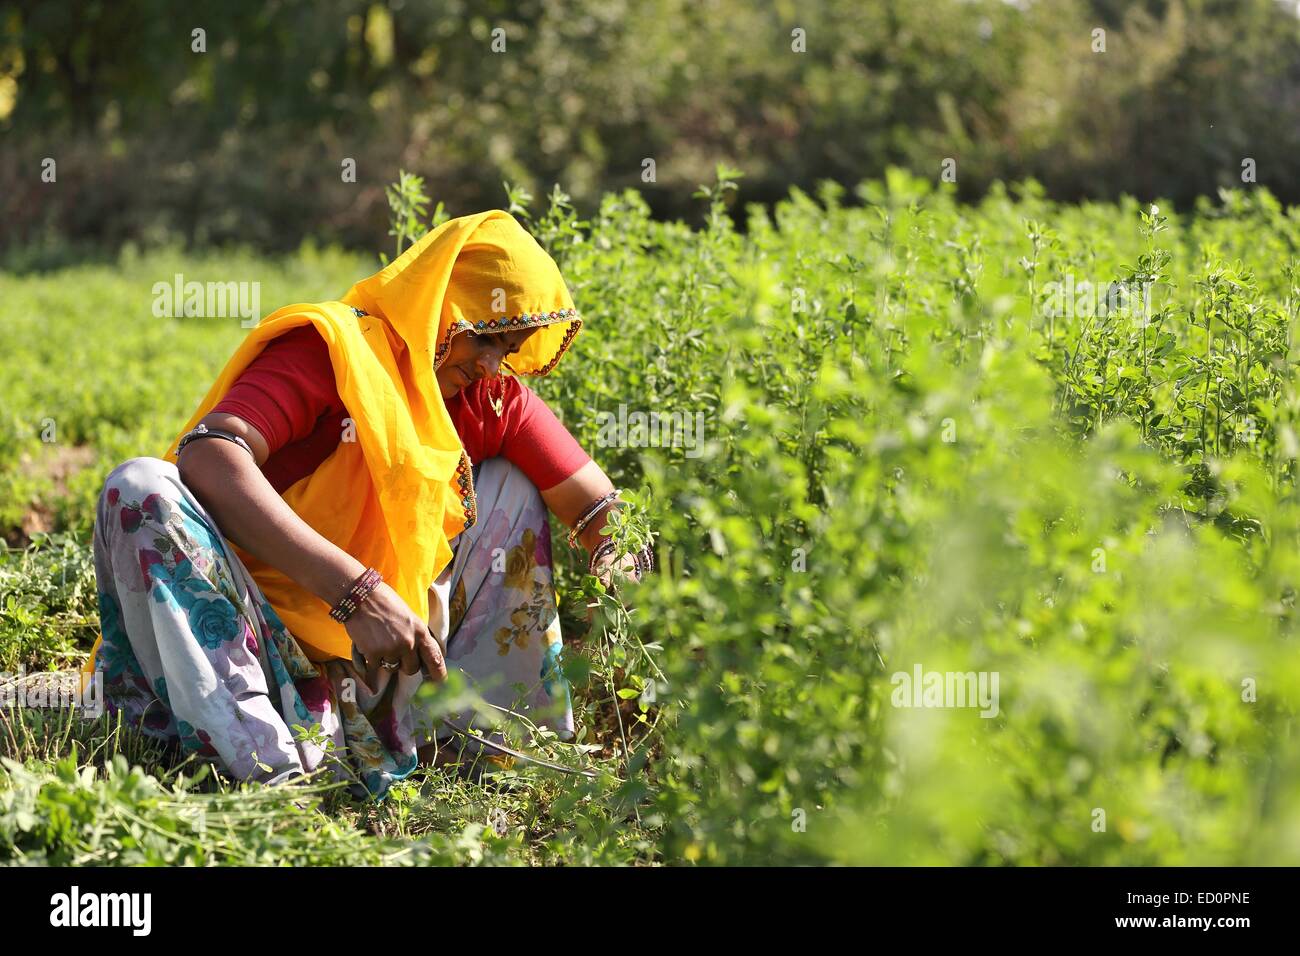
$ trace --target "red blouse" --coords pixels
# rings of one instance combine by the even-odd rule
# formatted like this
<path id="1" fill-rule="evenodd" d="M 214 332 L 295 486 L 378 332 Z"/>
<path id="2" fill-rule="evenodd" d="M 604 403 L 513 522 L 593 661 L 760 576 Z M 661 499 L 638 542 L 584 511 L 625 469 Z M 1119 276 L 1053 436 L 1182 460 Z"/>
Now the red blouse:
<path id="1" fill-rule="evenodd" d="M 333 452 L 342 437 L 343 421 L 348 415 L 337 393 L 327 345 L 312 325 L 303 326 L 275 338 L 237 379 L 213 412 L 233 414 L 245 420 L 263 436 L 271 452 L 261 470 L 279 494 L 313 471 Z M 472 463 L 501 455 L 519 467 L 540 490 L 549 489 L 572 475 L 591 459 L 543 401 L 515 376 L 506 376 L 502 414 L 498 416 L 489 406 L 486 378 L 473 383 L 446 401 L 448 412 Z"/>

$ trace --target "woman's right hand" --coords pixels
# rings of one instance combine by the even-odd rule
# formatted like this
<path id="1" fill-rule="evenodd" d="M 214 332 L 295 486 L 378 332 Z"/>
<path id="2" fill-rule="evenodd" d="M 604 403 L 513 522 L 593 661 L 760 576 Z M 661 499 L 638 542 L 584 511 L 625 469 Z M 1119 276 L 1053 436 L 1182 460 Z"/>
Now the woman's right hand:
<path id="1" fill-rule="evenodd" d="M 413 674 L 423 665 L 427 675 L 434 681 L 445 680 L 447 672 L 441 648 L 429 629 L 426 621 L 413 612 L 388 583 L 381 583 L 360 604 L 344 625 L 355 647 L 367 665 L 366 682 L 373 687 L 383 659 L 400 660 L 402 673 Z"/>
<path id="2" fill-rule="evenodd" d="M 245 439 L 254 453 L 252 457 L 237 445 L 224 441 L 198 441 L 187 446 L 177 460 L 182 480 L 213 517 L 224 536 L 267 565 L 277 568 L 332 607 L 367 567 L 306 524 L 274 489 L 260 469 L 270 450 L 262 434 L 238 416 L 213 413 L 201 421 L 209 427 L 225 429 Z M 381 659 L 397 660 L 405 673 L 415 674 L 422 664 L 430 679 L 441 682 L 447 675 L 440 646 L 429 632 L 426 621 L 414 613 L 388 584 L 380 584 L 358 607 L 345 625 L 354 646 L 367 664 L 367 682 L 373 687 Z"/>

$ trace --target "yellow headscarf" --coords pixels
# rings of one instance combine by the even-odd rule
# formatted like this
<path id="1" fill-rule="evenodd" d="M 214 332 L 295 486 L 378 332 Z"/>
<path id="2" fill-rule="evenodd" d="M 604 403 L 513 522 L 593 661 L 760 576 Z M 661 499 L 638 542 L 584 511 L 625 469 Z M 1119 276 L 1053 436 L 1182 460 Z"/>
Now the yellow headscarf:
<path id="1" fill-rule="evenodd" d="M 377 274 L 355 284 L 340 302 L 287 305 L 263 319 L 238 348 L 165 456 L 174 463 L 176 442 L 217 405 L 241 374 L 272 338 L 311 322 L 327 343 L 338 392 L 355 429 L 315 471 L 283 492 L 284 501 L 311 527 L 364 564 L 376 568 L 418 616 L 428 615 L 427 590 L 452 557 L 449 540 L 477 520 L 471 466 L 434 378 L 456 334 L 469 330 L 488 332 L 541 326 L 504 365 L 516 374 L 544 375 L 556 366 L 582 325 L 558 267 L 532 236 L 506 211 L 493 210 L 444 222 Z M 351 642 L 343 626 L 328 616 L 329 605 L 278 571 L 236 548 L 237 553 L 285 624 L 313 660 L 351 656 Z"/>

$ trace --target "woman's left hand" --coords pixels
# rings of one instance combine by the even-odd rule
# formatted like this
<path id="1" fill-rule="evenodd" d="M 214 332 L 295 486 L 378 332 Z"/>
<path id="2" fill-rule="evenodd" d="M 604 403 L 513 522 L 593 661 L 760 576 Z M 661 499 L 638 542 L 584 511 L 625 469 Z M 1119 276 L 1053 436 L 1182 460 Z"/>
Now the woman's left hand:
<path id="1" fill-rule="evenodd" d="M 601 557 L 596 563 L 592 571 L 605 588 L 610 589 L 615 573 L 635 581 L 640 581 L 640 576 L 636 568 L 636 563 L 633 555 L 627 554 L 620 561 L 612 552 Z"/>

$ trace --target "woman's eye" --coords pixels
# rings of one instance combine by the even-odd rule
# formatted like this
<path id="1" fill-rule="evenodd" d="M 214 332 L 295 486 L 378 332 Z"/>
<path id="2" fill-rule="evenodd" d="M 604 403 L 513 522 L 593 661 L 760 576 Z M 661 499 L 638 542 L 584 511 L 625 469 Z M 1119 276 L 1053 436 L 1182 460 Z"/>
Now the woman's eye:
<path id="1" fill-rule="evenodd" d="M 471 336 L 476 345 L 483 346 L 490 344 L 494 344 L 499 341 L 503 343 L 508 340 L 499 339 L 492 333 L 485 333 L 471 332 Z M 518 343 L 507 350 L 506 354 L 514 354 L 519 352 L 521 347 Z"/>

